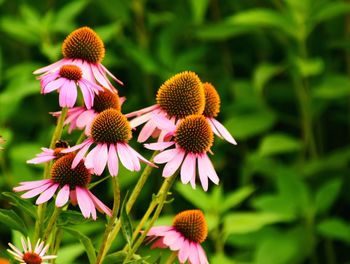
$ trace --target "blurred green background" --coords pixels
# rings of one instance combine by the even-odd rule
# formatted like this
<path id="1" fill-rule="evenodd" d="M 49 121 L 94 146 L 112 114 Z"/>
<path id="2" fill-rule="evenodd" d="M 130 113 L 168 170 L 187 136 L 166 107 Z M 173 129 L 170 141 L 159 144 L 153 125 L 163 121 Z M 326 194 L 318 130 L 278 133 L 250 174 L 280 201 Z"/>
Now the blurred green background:
<path id="1" fill-rule="evenodd" d="M 219 186 L 212 185 L 206 194 L 198 186 L 196 191 L 179 183 L 173 189 L 174 201 L 166 205 L 158 224 L 171 224 L 172 216 L 183 209 L 200 208 L 205 212 L 209 226 L 209 237 L 203 245 L 212 264 L 234 263 L 275 264 L 320 263 L 337 264 L 350 263 L 350 212 L 349 180 L 350 140 L 350 1 L 310 0 L 255 0 L 235 1 L 213 0 L 181 0 L 177 1 L 143 0 L 18 1 L 0 0 L 0 134 L 6 139 L 5 150 L 0 151 L 0 190 L 9 192 L 19 181 L 40 179 L 43 166 L 29 166 L 25 162 L 40 151 L 40 147 L 48 145 L 56 120 L 47 113 L 59 110 L 57 94 L 41 95 L 39 84 L 32 72 L 61 58 L 61 44 L 67 34 L 81 26 L 90 26 L 100 35 L 106 46 L 106 57 L 102 63 L 126 84 L 119 88 L 120 95 L 128 97 L 122 108 L 125 113 L 154 104 L 155 93 L 161 84 L 172 75 L 184 70 L 196 71 L 201 79 L 213 83 L 221 96 L 222 104 L 219 120 L 223 122 L 238 142 L 236 147 L 216 138 L 212 158 L 221 181 Z M 76 237 L 65 232 L 57 263 L 87 263 L 84 248 Z M 135 223 L 140 218 L 162 180 L 160 172 L 156 170 L 151 177 L 131 214 Z M 91 238 L 96 247 L 101 241 L 105 220 L 101 214 L 98 222 L 79 220 L 68 224 Z M 18 241 L 19 233 L 5 225 L 0 226 L 0 256 L 7 257 L 5 250 L 9 241 Z M 33 219 L 14 204 L 16 200 L 3 195 L 0 199 L 0 207 L 14 210 L 29 228 L 33 226 Z M 120 177 L 123 195 L 133 187 L 138 175 L 121 170 Z M 111 207 L 110 181 L 106 181 L 95 188 L 94 192 Z M 148 245 L 138 252 L 143 256 L 151 255 L 148 262 L 153 263 L 159 254 L 166 257 L 168 250 L 150 251 Z M 133 141 L 133 146 L 149 158 L 152 154 Z M 120 235 L 114 246 L 114 250 L 120 249 L 125 242 Z M 64 136 L 72 145 L 79 133 Z M 0 220 L 6 222 L 1 210 Z"/>

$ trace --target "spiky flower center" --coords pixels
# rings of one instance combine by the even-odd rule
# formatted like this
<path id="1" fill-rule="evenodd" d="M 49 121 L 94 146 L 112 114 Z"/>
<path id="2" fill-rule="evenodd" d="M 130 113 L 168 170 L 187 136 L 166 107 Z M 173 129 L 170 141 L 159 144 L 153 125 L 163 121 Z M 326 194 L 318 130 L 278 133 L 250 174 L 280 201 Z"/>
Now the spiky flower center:
<path id="1" fill-rule="evenodd" d="M 91 178 L 91 174 L 82 161 L 80 161 L 78 165 L 73 169 L 71 167 L 76 154 L 71 153 L 65 155 L 61 157 L 52 165 L 51 172 L 51 177 L 54 182 L 60 184 L 61 187 L 67 184 L 70 186 L 70 189 L 75 189 L 76 186 L 84 187 L 90 183 Z"/>
<path id="2" fill-rule="evenodd" d="M 209 117 L 215 117 L 219 114 L 220 110 L 220 99 L 219 95 L 214 86 L 210 83 L 206 82 L 207 83 L 203 83 L 203 87 L 205 92 L 205 108 L 203 114 L 204 116 Z"/>
<path id="3" fill-rule="evenodd" d="M 201 82 L 198 76 L 194 72 L 186 71 L 181 73 L 177 74 L 166 81 L 159 89 L 156 97 L 157 103 L 169 116 L 179 118 L 177 119 L 183 118 L 189 115 L 198 114 L 202 114 L 205 104 L 205 99 L 204 90 Z"/>
<path id="4" fill-rule="evenodd" d="M 40 264 L 42 263 L 42 259 L 41 258 L 37 253 L 33 252 L 27 252 L 25 253 L 24 253 L 22 258 L 25 263 L 28 264 Z"/>
<path id="5" fill-rule="evenodd" d="M 68 35 L 64 41 L 62 47 L 62 53 L 65 58 L 77 59 L 81 59 L 87 61 L 91 63 L 97 63 L 101 62 L 105 54 L 105 50 L 104 45 L 101 39 L 91 28 L 87 27 L 81 27 Z"/>
<path id="6" fill-rule="evenodd" d="M 120 111 L 111 108 L 104 111 L 97 115 L 93 121 L 91 129 L 91 135 L 94 141 L 98 143 L 110 143 L 114 144 L 115 143 L 122 142 L 127 143 L 131 137 L 131 127 L 127 119 Z"/>
<path id="7" fill-rule="evenodd" d="M 76 81 L 80 80 L 82 77 L 82 73 L 81 69 L 77 66 L 73 65 L 63 65 L 60 69 L 59 71 L 59 75 L 64 78 L 71 80 Z"/>
<path id="8" fill-rule="evenodd" d="M 199 210 L 186 210 L 176 215 L 173 222 L 173 227 L 179 232 L 186 238 L 196 243 L 202 243 L 206 239 L 208 232 L 207 224 L 203 213 Z"/>
<path id="9" fill-rule="evenodd" d="M 104 91 L 99 93 L 98 95 L 95 95 L 93 107 L 94 110 L 99 113 L 110 108 L 111 108 L 115 109 L 119 111 L 121 110 L 120 99 L 117 93 L 115 92 L 113 92 L 107 89 L 104 89 Z"/>
<path id="10" fill-rule="evenodd" d="M 213 133 L 209 123 L 204 116 L 200 115 L 192 115 L 183 119 L 178 125 L 175 132 L 175 142 L 182 148 L 187 152 L 195 153 L 196 154 L 203 153 L 209 151 L 213 143 Z"/>

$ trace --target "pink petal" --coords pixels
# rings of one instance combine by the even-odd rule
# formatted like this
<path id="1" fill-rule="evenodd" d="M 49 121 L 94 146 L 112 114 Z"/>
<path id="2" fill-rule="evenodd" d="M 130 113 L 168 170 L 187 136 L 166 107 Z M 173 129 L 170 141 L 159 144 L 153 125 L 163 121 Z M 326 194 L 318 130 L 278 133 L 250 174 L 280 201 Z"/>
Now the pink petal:
<path id="1" fill-rule="evenodd" d="M 237 143 L 230 133 L 220 122 L 213 118 L 212 118 L 209 120 L 213 123 L 217 130 L 223 138 L 232 144 L 237 145 Z"/>
<path id="2" fill-rule="evenodd" d="M 77 186 L 76 187 L 76 194 L 79 207 L 84 217 L 87 218 L 89 217 L 92 211 L 90 204 L 90 198 L 85 189 L 81 187 Z"/>
<path id="3" fill-rule="evenodd" d="M 160 164 L 169 162 L 171 160 L 178 154 L 179 150 L 176 148 L 172 149 L 171 149 L 163 151 L 155 156 L 154 158 L 154 162 Z"/>
<path id="4" fill-rule="evenodd" d="M 148 231 L 147 236 L 162 236 L 164 233 L 165 232 L 172 230 L 173 230 L 173 227 L 169 226 L 155 226 L 157 227 L 153 227 Z"/>
<path id="5" fill-rule="evenodd" d="M 127 146 L 128 148 L 130 153 L 135 156 L 138 160 L 140 160 L 145 163 L 153 167 L 159 167 L 153 164 L 153 163 L 149 161 L 136 151 L 133 148 L 128 145 Z"/>
<path id="6" fill-rule="evenodd" d="M 44 87 L 49 83 L 55 80 L 55 79 L 59 77 L 59 73 L 57 72 L 53 72 L 55 73 L 50 73 L 39 77 L 40 81 L 40 86 L 43 88 Z M 43 90 L 42 91 L 43 93 Z"/>
<path id="7" fill-rule="evenodd" d="M 153 105 L 149 107 L 144 108 L 140 110 L 135 111 L 127 114 L 125 116 L 128 118 L 135 116 L 140 116 L 146 114 L 144 113 L 149 113 L 148 118 L 139 124 L 141 124 L 145 122 L 150 119 L 151 115 L 151 113 L 150 112 L 154 110 L 159 108 L 160 107 L 156 104 L 154 105 Z M 131 121 L 131 122 L 136 119 L 136 118 Z M 137 124 L 136 126 L 138 126 Z"/>
<path id="8" fill-rule="evenodd" d="M 100 212 L 103 213 L 103 212 L 107 214 L 109 216 L 111 216 L 112 213 L 110 209 L 105 205 L 95 196 L 88 190 L 87 189 L 88 194 L 90 197 L 93 203 Z"/>
<path id="9" fill-rule="evenodd" d="M 96 152 L 94 162 L 94 171 L 97 175 L 101 175 L 103 172 L 103 171 L 107 164 L 108 156 L 108 148 L 106 143 L 105 143 L 101 145 L 99 143 L 100 147 L 99 150 Z"/>
<path id="10" fill-rule="evenodd" d="M 197 250 L 200 263 L 201 264 L 209 264 L 208 260 L 207 259 L 206 254 L 201 245 L 200 244 L 196 244 L 196 246 Z"/>
<path id="11" fill-rule="evenodd" d="M 163 239 L 163 243 L 168 246 L 171 247 L 171 245 L 177 241 L 182 235 L 176 231 L 174 230 L 175 231 L 170 231 L 165 235 Z"/>
<path id="12" fill-rule="evenodd" d="M 62 60 L 56 62 L 52 64 L 38 69 L 33 72 L 35 74 L 39 74 L 50 71 L 53 69 L 55 69 L 59 67 L 64 64 L 66 59 L 62 59 Z"/>
<path id="13" fill-rule="evenodd" d="M 73 107 L 76 101 L 77 97 L 77 91 L 76 84 L 73 82 L 75 81 L 67 80 L 66 83 L 63 84 L 60 90 L 59 99 L 59 105 L 62 107 Z"/>
<path id="14" fill-rule="evenodd" d="M 48 84 L 44 87 L 42 91 L 43 91 L 43 94 L 46 94 L 58 89 L 63 85 L 64 85 L 67 80 L 63 78 L 59 78 L 59 79 L 53 81 Z"/>
<path id="15" fill-rule="evenodd" d="M 207 165 L 203 159 L 203 155 L 199 155 L 198 158 L 198 166 L 199 176 L 201 183 L 202 186 L 205 192 L 206 191 L 208 190 L 208 179 L 207 175 L 208 171 L 207 169 Z"/>
<path id="16" fill-rule="evenodd" d="M 180 250 L 179 249 L 178 257 L 181 263 L 187 262 L 186 261 L 188 258 L 190 254 L 190 250 L 191 250 L 189 242 L 187 239 L 185 239 L 183 244 Z"/>
<path id="17" fill-rule="evenodd" d="M 198 243 L 195 243 L 191 241 L 190 243 L 190 247 L 189 262 L 192 264 L 201 264 L 199 257 L 199 255 L 196 245 Z"/>
<path id="18" fill-rule="evenodd" d="M 98 69 L 95 65 L 92 65 L 91 67 L 93 74 L 95 78 L 102 86 L 108 88 L 106 87 L 110 87 L 110 83 L 106 80 L 107 78 L 106 76 L 102 75 Z"/>
<path id="19" fill-rule="evenodd" d="M 94 162 L 96 158 L 97 157 L 95 157 L 99 150 L 100 146 L 101 145 L 96 145 L 89 153 L 86 157 L 85 162 L 85 166 L 89 169 L 95 168 L 94 167 Z"/>
<path id="20" fill-rule="evenodd" d="M 91 109 L 92 105 L 93 105 L 93 101 L 94 97 L 93 93 L 86 84 L 85 82 L 81 81 L 78 82 L 78 83 L 83 96 L 84 102 L 87 109 Z"/>
<path id="21" fill-rule="evenodd" d="M 84 111 L 77 119 L 76 124 L 77 122 L 77 126 L 81 129 L 83 128 L 90 123 L 92 123 L 93 120 L 97 114 L 95 111 L 96 110 L 91 109 L 91 110 Z"/>
<path id="22" fill-rule="evenodd" d="M 54 155 L 49 155 L 45 156 L 42 156 L 34 158 L 30 160 L 27 160 L 27 163 L 30 164 L 34 164 L 43 163 L 54 159 L 57 157 Z"/>
<path id="23" fill-rule="evenodd" d="M 171 146 L 176 143 L 173 141 L 169 141 L 171 142 L 160 142 L 154 143 L 144 144 L 144 147 L 151 150 L 162 150 Z"/>
<path id="24" fill-rule="evenodd" d="M 79 149 L 80 149 L 86 145 L 89 144 L 91 145 L 93 142 L 94 141 L 90 138 L 87 139 L 80 144 L 76 145 L 77 146 L 72 147 L 62 150 L 62 153 L 68 153 L 73 152 Z"/>
<path id="25" fill-rule="evenodd" d="M 108 75 L 117 82 L 121 85 L 124 85 L 122 81 L 115 77 L 106 67 L 101 64 L 98 65 L 99 69 L 101 66 L 102 70 L 101 69 L 99 70 L 107 72 Z"/>
<path id="26" fill-rule="evenodd" d="M 141 130 L 139 135 L 137 141 L 141 143 L 146 141 L 152 134 L 156 128 L 158 126 L 151 120 L 149 120 L 143 127 Z"/>
<path id="27" fill-rule="evenodd" d="M 49 182 L 44 185 L 40 186 L 25 193 L 20 196 L 25 199 L 34 197 L 35 196 L 43 192 L 51 186 L 53 185 L 53 182 L 51 181 Z"/>
<path id="28" fill-rule="evenodd" d="M 109 148 L 108 157 L 108 166 L 109 172 L 111 175 L 112 176 L 117 176 L 118 174 L 118 165 L 119 159 L 118 161 L 117 151 L 114 145 L 115 144 L 110 144 Z"/>
<path id="29" fill-rule="evenodd" d="M 56 191 L 59 186 L 60 185 L 56 183 L 49 187 L 48 189 L 41 193 L 41 194 L 36 201 L 36 205 L 44 203 L 50 199 L 52 198 Z"/>
<path id="30" fill-rule="evenodd" d="M 156 126 L 162 130 L 165 130 L 169 132 L 171 131 L 175 131 L 176 129 L 176 127 L 174 123 L 169 120 L 169 119 L 164 116 L 166 115 L 158 114 L 157 114 L 153 112 L 152 116 L 152 120 L 156 125 Z"/>
<path id="31" fill-rule="evenodd" d="M 174 251 L 176 251 L 180 250 L 180 249 L 183 245 L 185 238 L 182 236 L 180 236 L 169 248 Z"/>
<path id="32" fill-rule="evenodd" d="M 72 168 L 74 169 L 80 162 L 81 161 L 88 150 L 90 148 L 91 144 L 86 144 L 85 146 L 78 151 L 72 163 Z"/>
<path id="33" fill-rule="evenodd" d="M 195 178 L 196 159 L 196 157 L 194 154 L 190 153 L 188 153 L 184 160 L 184 161 L 181 167 L 181 180 L 183 184 L 187 184 L 194 176 Z"/>
<path id="34" fill-rule="evenodd" d="M 165 166 L 163 170 L 163 177 L 169 177 L 173 175 L 179 167 L 184 157 L 185 153 L 185 151 L 179 149 L 178 152 L 173 159 L 168 162 Z"/>
<path id="35" fill-rule="evenodd" d="M 58 193 L 56 198 L 56 202 L 55 203 L 57 207 L 61 207 L 65 205 L 68 201 L 69 200 L 70 188 L 68 184 L 65 184 Z"/>
<path id="36" fill-rule="evenodd" d="M 213 183 L 217 184 L 219 183 L 219 179 L 213 166 L 207 154 L 203 154 L 202 156 L 204 167 L 206 168 L 207 174 L 209 178 Z"/>
<path id="37" fill-rule="evenodd" d="M 124 147 L 124 143 L 117 143 L 117 150 L 119 158 L 124 167 L 131 171 L 134 171 L 134 165 L 127 149 L 125 145 Z"/>
<path id="38" fill-rule="evenodd" d="M 48 179 L 43 179 L 45 180 L 30 181 L 24 182 L 20 182 L 20 184 L 22 186 L 19 186 L 12 189 L 16 192 L 28 190 L 34 189 L 41 186 L 46 185 L 48 183 L 52 183 L 52 180 Z"/>

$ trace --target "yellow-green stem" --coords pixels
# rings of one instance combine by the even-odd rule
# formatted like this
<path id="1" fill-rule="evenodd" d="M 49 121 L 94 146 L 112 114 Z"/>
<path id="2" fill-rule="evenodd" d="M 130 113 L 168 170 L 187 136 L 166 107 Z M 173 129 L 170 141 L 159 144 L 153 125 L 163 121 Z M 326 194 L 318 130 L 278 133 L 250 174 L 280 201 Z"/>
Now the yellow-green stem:
<path id="1" fill-rule="evenodd" d="M 116 224 L 118 212 L 119 212 L 120 202 L 120 189 L 117 177 L 112 177 L 113 190 L 114 200 L 113 206 L 112 213 L 111 217 L 105 230 L 101 246 L 96 260 L 96 264 L 100 264 L 103 260 L 114 239 L 111 239 L 111 232 L 113 228 Z"/>
<path id="2" fill-rule="evenodd" d="M 171 264 L 175 263 L 175 261 L 177 257 L 178 253 L 177 251 L 173 251 L 169 256 L 166 261 L 165 264 Z"/>
<path id="3" fill-rule="evenodd" d="M 47 227 L 42 238 L 43 241 L 47 241 L 52 231 L 56 224 L 56 222 L 61 211 L 62 211 L 61 208 L 55 206 L 54 212 L 52 214 L 48 222 Z"/>

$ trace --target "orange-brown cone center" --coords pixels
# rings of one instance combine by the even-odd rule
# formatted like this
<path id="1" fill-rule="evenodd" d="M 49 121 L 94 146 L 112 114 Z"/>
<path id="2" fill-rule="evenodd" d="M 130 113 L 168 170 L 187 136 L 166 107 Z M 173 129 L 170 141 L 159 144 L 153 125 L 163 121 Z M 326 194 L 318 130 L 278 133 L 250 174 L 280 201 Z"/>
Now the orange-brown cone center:
<path id="1" fill-rule="evenodd" d="M 96 112 L 100 113 L 107 109 L 111 108 L 115 109 L 119 111 L 121 110 L 120 99 L 117 93 L 111 92 L 111 91 L 107 89 L 103 89 L 105 90 L 101 92 L 100 91 L 98 95 L 95 95 L 93 107 Z"/>
<path id="2" fill-rule="evenodd" d="M 209 117 L 215 117 L 219 114 L 220 110 L 220 99 L 219 95 L 214 87 L 211 83 L 205 82 L 207 83 L 203 83 L 203 87 L 205 92 L 205 108 L 203 114 L 204 116 Z"/>
<path id="3" fill-rule="evenodd" d="M 42 263 L 42 259 L 41 258 L 37 253 L 31 252 L 27 252 L 25 253 L 24 254 L 22 258 L 23 260 L 26 264 L 40 264 Z"/>
<path id="4" fill-rule="evenodd" d="M 73 65 L 64 65 L 60 68 L 59 73 L 60 76 L 70 80 L 77 81 L 81 79 L 82 77 L 82 73 L 81 69 L 77 66 Z"/>

